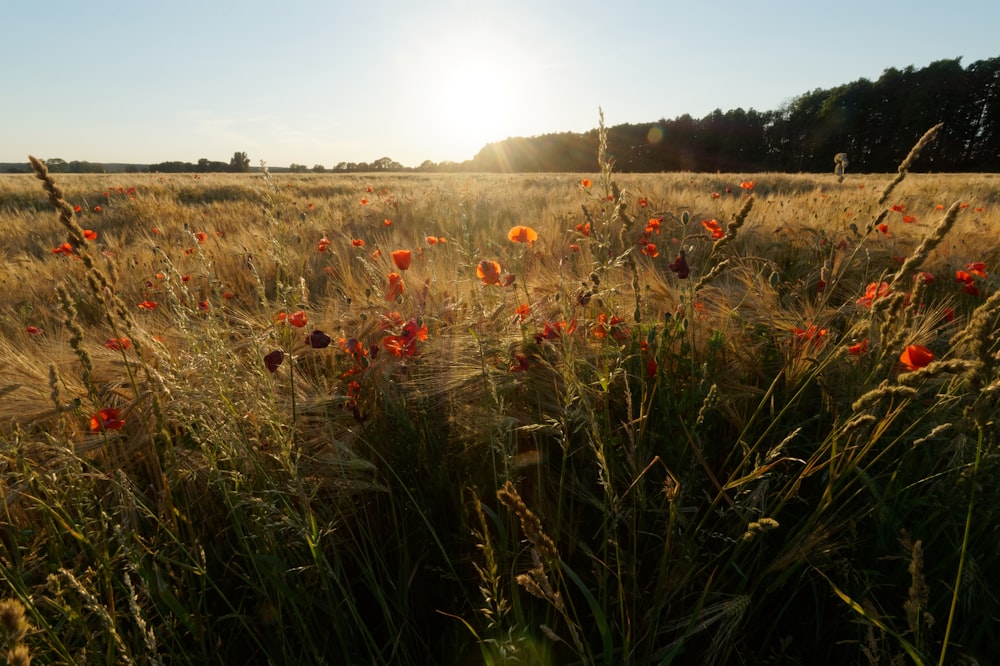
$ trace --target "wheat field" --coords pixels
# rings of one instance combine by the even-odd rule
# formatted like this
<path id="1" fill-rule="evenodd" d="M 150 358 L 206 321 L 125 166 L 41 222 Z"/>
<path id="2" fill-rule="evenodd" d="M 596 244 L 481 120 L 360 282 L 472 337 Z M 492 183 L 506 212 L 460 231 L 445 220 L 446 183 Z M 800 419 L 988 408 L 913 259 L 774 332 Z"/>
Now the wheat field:
<path id="1" fill-rule="evenodd" d="M 996 403 L 1000 174 L 804 174 L 618 174 L 601 154 L 592 174 L 453 175 L 195 174 L 46 175 L 0 175 L 0 483 L 4 506 L 0 566 L 6 600 L 0 609 L 8 657 L 42 663 L 498 664 L 515 663 L 990 663 L 1000 655 Z"/>

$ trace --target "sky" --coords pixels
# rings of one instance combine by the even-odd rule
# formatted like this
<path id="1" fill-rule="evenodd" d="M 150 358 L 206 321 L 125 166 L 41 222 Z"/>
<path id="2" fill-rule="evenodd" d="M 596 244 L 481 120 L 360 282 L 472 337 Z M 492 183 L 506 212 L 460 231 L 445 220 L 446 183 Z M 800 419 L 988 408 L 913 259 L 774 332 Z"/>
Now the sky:
<path id="1" fill-rule="evenodd" d="M 28 156 L 97 162 L 229 161 L 236 151 L 246 152 L 254 166 L 325 165 L 390 158 L 406 166 L 471 159 L 485 144 L 511 137 L 593 129 L 603 109 L 606 125 L 649 122 L 689 114 L 698 119 L 717 109 L 776 109 L 802 93 L 863 79 L 876 80 L 887 68 L 923 67 L 934 61 L 962 57 L 962 65 L 1000 56 L 1000 3 L 993 0 L 877 0 L 826 2 L 807 0 L 687 0 L 281 0 L 50 0 L 0 3 L 0 162 L 25 162 Z"/>

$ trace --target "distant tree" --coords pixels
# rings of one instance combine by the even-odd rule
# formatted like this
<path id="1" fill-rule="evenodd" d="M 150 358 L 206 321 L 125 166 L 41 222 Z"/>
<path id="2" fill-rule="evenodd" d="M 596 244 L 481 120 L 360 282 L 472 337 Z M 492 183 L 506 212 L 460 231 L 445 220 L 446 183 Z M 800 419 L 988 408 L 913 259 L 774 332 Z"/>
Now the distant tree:
<path id="1" fill-rule="evenodd" d="M 49 171 L 54 173 L 65 172 L 67 167 L 67 163 L 66 160 L 59 158 L 51 158 L 44 161 Z"/>
<path id="2" fill-rule="evenodd" d="M 323 173 L 326 171 L 325 167 L 321 164 L 316 164 L 312 167 L 312 171 L 315 173 Z"/>
<path id="3" fill-rule="evenodd" d="M 237 173 L 244 173 L 249 172 L 249 167 L 250 161 L 245 152 L 235 152 L 229 163 L 230 171 Z"/>
<path id="4" fill-rule="evenodd" d="M 403 170 L 403 166 L 397 162 L 388 157 L 381 157 L 370 164 L 370 169 L 376 171 L 398 171 Z"/>
<path id="5" fill-rule="evenodd" d="M 289 171 L 295 173 L 303 173 L 308 170 L 306 166 L 302 164 L 292 163 L 289 167 Z"/>
<path id="6" fill-rule="evenodd" d="M 418 171 L 422 171 L 431 172 L 436 170 L 438 165 L 431 160 L 426 160 L 421 163 L 417 169 Z"/>

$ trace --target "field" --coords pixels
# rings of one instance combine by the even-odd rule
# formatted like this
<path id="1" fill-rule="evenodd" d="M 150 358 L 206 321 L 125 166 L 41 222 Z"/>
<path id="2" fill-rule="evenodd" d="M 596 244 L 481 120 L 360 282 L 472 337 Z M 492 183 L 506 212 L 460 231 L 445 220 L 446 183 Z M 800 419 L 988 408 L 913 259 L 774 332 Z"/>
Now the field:
<path id="1" fill-rule="evenodd" d="M 0 488 L 3 494 L 0 621 L 12 663 L 193 664 L 539 664 L 993 663 L 1000 653 L 1000 490 L 997 411 L 998 363 L 1000 175 L 894 174 L 667 174 L 619 175 L 600 158 L 593 174 L 477 175 L 72 175 L 0 177 Z"/>

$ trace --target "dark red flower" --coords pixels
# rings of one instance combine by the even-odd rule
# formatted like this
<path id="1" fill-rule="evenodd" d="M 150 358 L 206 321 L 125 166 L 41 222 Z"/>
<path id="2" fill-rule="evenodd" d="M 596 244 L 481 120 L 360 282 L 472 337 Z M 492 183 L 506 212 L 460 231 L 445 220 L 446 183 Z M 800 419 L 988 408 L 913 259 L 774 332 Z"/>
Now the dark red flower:
<path id="1" fill-rule="evenodd" d="M 119 418 L 120 414 L 119 410 L 111 408 L 107 408 L 101 410 L 90 418 L 90 430 L 95 433 L 110 430 L 119 430 L 124 426 L 125 421 Z"/>
<path id="2" fill-rule="evenodd" d="M 274 350 L 264 356 L 264 362 L 266 369 L 273 374 L 282 363 L 285 355 L 282 350 Z"/>
<path id="3" fill-rule="evenodd" d="M 690 268 L 686 261 L 685 252 L 682 250 L 677 256 L 674 262 L 668 265 L 669 268 L 672 272 L 676 273 L 679 279 L 684 279 L 688 278 L 690 272 Z"/>
<path id="4" fill-rule="evenodd" d="M 316 349 L 325 348 L 330 345 L 332 340 L 330 336 L 326 334 L 322 331 L 317 329 L 305 337 L 305 343 L 309 346 Z"/>

